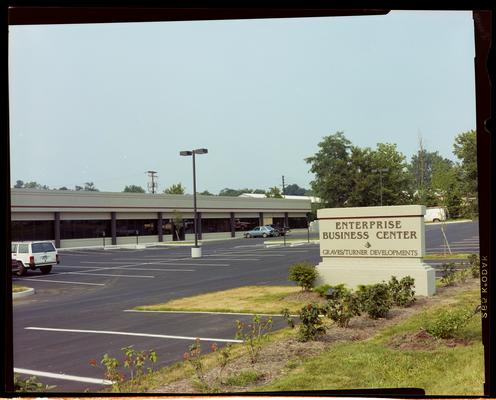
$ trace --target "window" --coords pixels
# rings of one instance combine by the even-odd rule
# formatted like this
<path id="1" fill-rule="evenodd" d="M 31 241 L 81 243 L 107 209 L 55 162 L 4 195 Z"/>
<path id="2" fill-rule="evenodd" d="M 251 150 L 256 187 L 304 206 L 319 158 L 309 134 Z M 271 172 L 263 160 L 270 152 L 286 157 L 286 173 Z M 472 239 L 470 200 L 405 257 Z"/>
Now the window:
<path id="1" fill-rule="evenodd" d="M 230 222 L 230 218 L 216 218 L 212 219 L 201 219 L 201 229 L 202 233 L 221 232 L 231 232 Z"/>
<path id="2" fill-rule="evenodd" d="M 133 236 L 137 235 L 141 236 L 150 235 L 157 235 L 157 220 L 116 220 L 116 236 Z"/>
<path id="3" fill-rule="evenodd" d="M 102 237 L 105 232 L 105 236 L 111 236 L 110 220 L 62 220 L 60 223 L 60 235 L 61 239 L 72 239 L 95 238 Z"/>
<path id="4" fill-rule="evenodd" d="M 11 239 L 14 241 L 44 240 L 46 239 L 51 240 L 55 240 L 54 233 L 54 221 L 11 221 Z"/>

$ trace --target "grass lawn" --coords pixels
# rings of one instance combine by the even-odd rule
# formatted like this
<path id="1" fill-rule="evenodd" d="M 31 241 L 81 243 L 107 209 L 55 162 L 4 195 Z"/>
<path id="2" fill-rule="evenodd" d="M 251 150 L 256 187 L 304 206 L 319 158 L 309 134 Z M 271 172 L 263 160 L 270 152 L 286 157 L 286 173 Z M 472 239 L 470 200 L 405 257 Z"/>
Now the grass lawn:
<path id="1" fill-rule="evenodd" d="M 439 253 L 437 254 L 427 254 L 424 258 L 424 260 L 440 260 L 447 259 L 445 260 L 458 259 L 468 259 L 469 256 L 475 253 L 455 253 L 449 254 Z"/>
<path id="2" fill-rule="evenodd" d="M 442 308 L 437 307 L 425 311 L 399 324 L 386 329 L 371 339 L 359 342 L 343 343 L 332 347 L 324 353 L 296 367 L 283 377 L 256 390 L 262 391 L 330 389 L 415 387 L 425 389 L 427 395 L 483 395 L 483 380 L 484 376 L 483 347 L 481 341 L 481 326 L 480 317 L 473 317 L 470 323 L 458 333 L 458 338 L 469 343 L 450 347 L 440 341 L 431 349 L 399 350 L 390 345 L 393 338 L 418 331 L 434 320 Z M 479 289 L 457 295 L 456 302 L 450 305 L 450 309 L 476 305 L 480 300 Z"/>
<path id="3" fill-rule="evenodd" d="M 285 299 L 287 296 L 301 292 L 301 288 L 294 286 L 246 286 L 238 288 L 172 300 L 165 303 L 150 305 L 137 306 L 133 309 L 139 310 L 154 311 L 199 311 L 222 312 L 256 313 L 263 314 L 279 314 L 282 309 L 286 308 L 295 313 L 306 303 L 303 301 Z"/>

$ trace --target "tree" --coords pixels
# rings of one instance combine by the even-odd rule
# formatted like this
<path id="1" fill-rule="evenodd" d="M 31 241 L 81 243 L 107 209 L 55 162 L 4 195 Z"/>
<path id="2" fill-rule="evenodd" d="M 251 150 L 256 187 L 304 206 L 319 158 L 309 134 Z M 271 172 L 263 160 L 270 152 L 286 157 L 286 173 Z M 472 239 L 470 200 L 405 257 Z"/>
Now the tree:
<path id="1" fill-rule="evenodd" d="M 24 182 L 21 180 L 17 180 L 15 186 L 14 184 L 14 188 L 23 188 L 24 186 Z"/>
<path id="2" fill-rule="evenodd" d="M 453 152 L 461 162 L 460 165 L 460 171 L 462 183 L 462 191 L 464 195 L 466 208 L 465 213 L 468 216 L 475 216 L 477 212 L 478 185 L 477 180 L 477 150 L 476 133 L 475 129 L 470 131 L 464 132 L 456 136 L 454 146 L 454 150 Z"/>
<path id="3" fill-rule="evenodd" d="M 83 190 L 83 187 L 78 185 L 76 185 L 75 188 L 76 191 L 80 191 Z"/>
<path id="4" fill-rule="evenodd" d="M 214 195 L 207 190 L 206 190 L 202 192 L 198 194 L 200 194 L 201 195 L 205 195 L 212 196 Z"/>
<path id="5" fill-rule="evenodd" d="M 69 190 L 67 187 L 63 186 L 59 188 L 57 189 L 59 190 Z"/>
<path id="6" fill-rule="evenodd" d="M 433 189 L 438 195 L 438 205 L 446 206 L 450 218 L 456 218 L 462 215 L 462 184 L 460 167 L 456 165 L 450 160 L 437 160 L 433 166 L 432 180 L 431 184 Z"/>
<path id="7" fill-rule="evenodd" d="M 265 194 L 267 198 L 283 198 L 281 191 L 277 186 L 273 186 L 275 187 L 271 187 Z"/>
<path id="8" fill-rule="evenodd" d="M 249 188 L 240 189 L 224 188 L 219 192 L 219 196 L 226 196 L 237 197 L 242 194 L 245 193 L 252 193 L 265 194 L 265 191 L 261 189 L 247 189 Z"/>
<path id="9" fill-rule="evenodd" d="M 84 187 L 84 191 L 100 191 L 95 187 L 93 182 L 86 182 Z"/>
<path id="10" fill-rule="evenodd" d="M 287 195 L 305 196 L 307 191 L 308 190 L 300 187 L 296 184 L 289 184 L 291 185 L 287 185 L 284 190 L 284 194 Z"/>
<path id="11" fill-rule="evenodd" d="M 343 132 L 337 132 L 326 137 L 318 144 L 319 150 L 315 155 L 305 159 L 306 162 L 311 165 L 310 171 L 315 175 L 315 179 L 311 183 L 311 187 L 316 196 L 320 197 L 327 207 L 341 207 L 345 206 L 349 196 L 351 186 L 350 171 L 350 164 L 351 142 L 344 136 Z"/>
<path id="12" fill-rule="evenodd" d="M 422 148 L 412 156 L 408 166 L 408 170 L 411 176 L 411 191 L 415 193 L 415 199 L 421 204 L 428 206 L 436 206 L 438 202 L 435 191 L 432 185 L 432 179 L 434 171 L 434 165 L 439 162 L 451 162 L 449 160 L 440 156 L 438 152 L 430 152 Z"/>
<path id="13" fill-rule="evenodd" d="M 176 184 L 173 184 L 169 187 L 164 190 L 164 193 L 167 194 L 185 194 L 185 189 L 180 182 Z"/>
<path id="14" fill-rule="evenodd" d="M 145 193 L 145 190 L 140 186 L 134 185 L 125 186 L 123 192 L 132 193 Z"/>

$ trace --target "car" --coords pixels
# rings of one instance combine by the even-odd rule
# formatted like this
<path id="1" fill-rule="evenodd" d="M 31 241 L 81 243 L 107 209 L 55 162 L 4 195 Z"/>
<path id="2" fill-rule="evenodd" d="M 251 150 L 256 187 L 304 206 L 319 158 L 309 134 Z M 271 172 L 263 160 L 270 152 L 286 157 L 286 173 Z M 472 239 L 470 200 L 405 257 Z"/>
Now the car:
<path id="1" fill-rule="evenodd" d="M 12 242 L 11 245 L 12 271 L 16 273 L 19 277 L 25 275 L 28 269 L 35 270 L 39 269 L 42 274 L 49 274 L 53 266 L 60 263 L 60 258 L 57 250 L 52 241 L 37 241 Z"/>
<path id="2" fill-rule="evenodd" d="M 289 232 L 289 228 L 285 227 L 275 226 L 271 224 L 267 225 L 264 226 L 266 226 L 276 230 L 278 232 L 277 236 L 284 236 Z"/>
<path id="3" fill-rule="evenodd" d="M 429 207 L 427 208 L 426 209 L 426 213 L 424 217 L 424 221 L 427 222 L 438 222 L 445 221 L 447 218 L 447 211 L 445 207 Z"/>
<path id="4" fill-rule="evenodd" d="M 271 236 L 275 236 L 276 234 L 275 230 L 265 226 L 257 226 L 251 230 L 244 233 L 244 237 L 246 238 L 257 237 L 263 237 L 265 238 Z"/>

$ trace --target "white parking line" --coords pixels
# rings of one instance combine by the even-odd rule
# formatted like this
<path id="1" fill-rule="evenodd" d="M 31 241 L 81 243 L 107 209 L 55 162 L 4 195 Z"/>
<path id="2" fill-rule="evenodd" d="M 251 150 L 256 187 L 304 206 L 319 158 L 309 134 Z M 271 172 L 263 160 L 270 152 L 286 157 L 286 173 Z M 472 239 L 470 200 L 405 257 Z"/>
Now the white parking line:
<path id="1" fill-rule="evenodd" d="M 66 284 L 88 285 L 97 286 L 105 286 L 105 284 L 91 283 L 80 282 L 64 281 L 60 281 L 45 279 L 40 279 L 36 280 L 32 279 L 21 279 L 23 278 L 17 280 L 24 281 L 43 282 L 59 283 Z"/>
<path id="2" fill-rule="evenodd" d="M 219 261 L 258 261 L 261 259 L 257 258 L 227 258 L 228 256 L 221 257 L 217 256 L 211 256 L 213 257 L 208 259 L 210 260 Z"/>
<path id="3" fill-rule="evenodd" d="M 64 272 L 60 274 L 66 274 L 85 275 L 99 276 L 116 277 L 135 278 L 155 278 L 155 276 L 132 275 L 110 274 L 90 273 L 91 272 Z"/>
<path id="4" fill-rule="evenodd" d="M 154 263 L 149 263 L 147 264 L 160 265 L 166 265 L 183 266 L 181 265 L 190 266 L 230 266 L 230 264 L 209 263 L 181 263 L 161 262 L 152 262 Z"/>
<path id="5" fill-rule="evenodd" d="M 253 315 L 266 316 L 284 316 L 281 314 L 272 314 L 256 313 L 258 314 L 253 313 L 233 312 L 219 312 L 211 311 L 213 312 L 207 311 L 176 311 L 172 310 L 166 311 L 142 310 L 127 309 L 123 311 L 126 312 L 149 313 L 162 313 L 185 314 L 199 314 L 222 315 L 245 315 L 249 316 Z M 289 315 L 295 317 L 299 315 Z"/>
<path id="6" fill-rule="evenodd" d="M 109 380 L 84 377 L 62 374 L 53 373 L 28 369 L 18 368 L 14 368 L 14 372 L 22 374 L 39 376 L 57 379 L 75 381 L 89 383 L 99 384 L 106 385 L 110 385 L 114 383 Z"/>
<path id="7" fill-rule="evenodd" d="M 47 328 L 39 327 L 26 327 L 23 329 L 30 330 L 62 332 L 85 333 L 117 335 L 131 336 L 148 337 L 152 337 L 169 339 L 190 340 L 195 340 L 198 338 L 196 337 L 166 335 L 128 332 L 112 331 L 85 330 L 71 329 Z M 225 342 L 236 343 L 242 343 L 242 340 L 232 339 L 208 338 L 204 338 L 200 337 L 199 339 L 203 341 Z"/>

